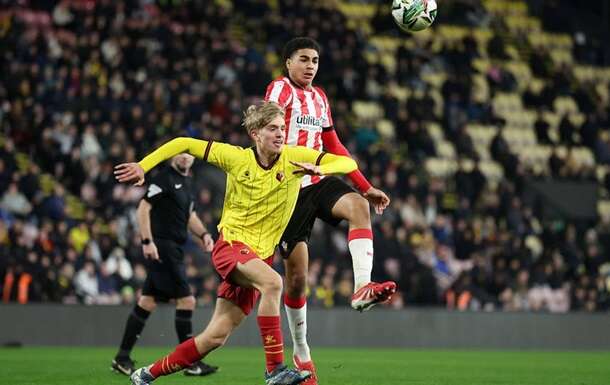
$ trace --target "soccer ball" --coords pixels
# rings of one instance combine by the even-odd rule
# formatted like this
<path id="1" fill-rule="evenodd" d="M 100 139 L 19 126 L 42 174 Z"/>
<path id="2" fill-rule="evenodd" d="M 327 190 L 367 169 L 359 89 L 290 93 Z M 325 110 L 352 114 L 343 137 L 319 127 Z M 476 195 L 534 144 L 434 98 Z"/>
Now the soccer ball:
<path id="1" fill-rule="evenodd" d="M 411 32 L 420 31 L 427 28 L 433 23 L 437 13 L 437 5 L 435 0 L 393 0 L 392 7 L 392 16 L 397 25 L 404 31 Z"/>

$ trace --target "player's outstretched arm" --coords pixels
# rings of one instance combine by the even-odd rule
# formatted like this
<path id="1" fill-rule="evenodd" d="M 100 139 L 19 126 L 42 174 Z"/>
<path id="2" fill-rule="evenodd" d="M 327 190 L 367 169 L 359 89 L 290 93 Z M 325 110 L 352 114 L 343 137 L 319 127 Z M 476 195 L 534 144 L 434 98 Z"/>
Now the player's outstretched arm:
<path id="1" fill-rule="evenodd" d="M 321 137 L 324 149 L 333 154 L 351 157 L 351 155 L 347 149 L 339 139 L 333 127 L 329 127 L 324 129 Z M 348 176 L 361 193 L 366 193 L 372 186 L 360 170 L 356 170 L 348 174 Z"/>
<path id="2" fill-rule="evenodd" d="M 350 157 L 334 155 L 334 154 L 323 153 L 321 159 L 319 160 L 321 175 L 338 174 L 347 174 L 354 171 L 358 169 L 357 163 Z"/>
<path id="3" fill-rule="evenodd" d="M 389 205 L 390 201 L 389 197 L 381 190 L 373 187 L 359 169 L 347 174 L 350 179 L 363 195 L 371 204 L 377 214 L 382 214 L 385 208 Z M 332 153 L 351 157 L 351 155 L 339 139 L 335 131 L 331 126 L 322 133 L 323 147 Z"/>
<path id="4" fill-rule="evenodd" d="M 139 162 L 138 162 L 145 172 L 147 172 L 153 168 L 158 164 L 178 154 L 186 152 L 198 158 L 203 159 L 206 148 L 210 142 L 203 140 L 185 137 L 178 137 L 162 145 Z"/>
<path id="5" fill-rule="evenodd" d="M 292 173 L 299 174 L 318 175 L 341 174 L 346 174 L 357 169 L 357 164 L 353 159 L 343 156 L 339 156 L 326 153 L 319 153 L 319 152 L 302 147 L 297 149 L 300 152 L 305 156 L 305 161 L 292 161 L 290 162 L 298 168 Z M 307 156 L 312 156 L 316 158 L 314 162 L 308 162 Z"/>
<path id="6" fill-rule="evenodd" d="M 208 145 L 208 141 L 184 137 L 178 137 L 164 144 L 148 155 L 138 163 L 126 163 L 120 164 L 115 167 L 115 177 L 119 182 L 124 183 L 132 182 L 138 186 L 143 184 L 145 179 L 144 174 L 163 161 L 183 152 L 187 152 L 196 157 L 200 158 L 204 158 L 205 151 Z"/>

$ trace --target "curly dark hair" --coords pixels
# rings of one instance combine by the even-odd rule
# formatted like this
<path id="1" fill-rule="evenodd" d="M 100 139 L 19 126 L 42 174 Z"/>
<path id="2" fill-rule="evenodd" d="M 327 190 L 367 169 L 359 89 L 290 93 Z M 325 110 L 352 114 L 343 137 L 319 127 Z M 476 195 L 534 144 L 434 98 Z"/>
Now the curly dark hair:
<path id="1" fill-rule="evenodd" d="M 286 43 L 283 49 L 283 58 L 284 62 L 293 55 L 293 53 L 301 49 L 312 49 L 316 51 L 320 56 L 321 49 L 319 43 L 313 39 L 308 37 L 298 37 L 292 39 Z"/>

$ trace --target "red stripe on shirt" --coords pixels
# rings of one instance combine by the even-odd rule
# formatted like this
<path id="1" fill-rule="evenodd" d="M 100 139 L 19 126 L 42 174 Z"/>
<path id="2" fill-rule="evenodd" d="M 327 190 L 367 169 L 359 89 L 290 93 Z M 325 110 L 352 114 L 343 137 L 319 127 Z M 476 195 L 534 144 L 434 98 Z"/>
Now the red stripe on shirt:
<path id="1" fill-rule="evenodd" d="M 315 132 L 314 136 L 314 140 L 312 148 L 316 150 L 320 151 L 322 147 L 321 138 L 321 132 Z"/>
<path id="2" fill-rule="evenodd" d="M 299 130 L 297 145 L 302 146 L 307 146 L 308 134 L 309 136 L 309 131 L 305 130 Z"/>
<path id="3" fill-rule="evenodd" d="M 265 97 L 265 101 L 272 101 L 277 103 L 285 108 L 289 105 L 290 99 L 292 95 L 292 90 L 289 84 L 288 84 L 283 80 L 276 80 L 267 87 L 267 91 Z M 280 89 L 279 94 L 276 90 Z"/>
<path id="4" fill-rule="evenodd" d="M 333 123 L 331 111 L 329 102 L 327 97 L 324 91 L 319 87 L 315 87 L 316 91 L 321 95 L 325 105 L 326 111 L 326 117 L 328 121 L 328 126 L 330 126 L 334 125 Z"/>
<path id="5" fill-rule="evenodd" d="M 313 94 L 313 101 L 315 108 L 316 118 L 319 119 L 321 118 L 322 114 L 322 109 L 320 104 L 318 101 L 318 95 L 323 102 L 323 99 L 317 90 L 314 87 Z"/>
<path id="6" fill-rule="evenodd" d="M 298 98 L 301 103 L 301 113 L 303 116 L 309 114 L 309 110 L 307 104 L 307 102 L 304 91 L 301 89 L 296 89 L 297 95 Z"/>

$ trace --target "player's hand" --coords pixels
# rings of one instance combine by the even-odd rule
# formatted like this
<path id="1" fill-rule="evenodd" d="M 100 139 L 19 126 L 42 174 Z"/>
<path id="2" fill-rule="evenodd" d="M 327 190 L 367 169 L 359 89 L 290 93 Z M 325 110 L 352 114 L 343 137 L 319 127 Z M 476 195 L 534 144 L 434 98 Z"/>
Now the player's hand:
<path id="1" fill-rule="evenodd" d="M 390 198 L 382 191 L 371 186 L 363 195 L 372 205 L 375 211 L 379 215 L 381 215 L 385 209 L 386 209 L 390 202 Z"/>
<path id="2" fill-rule="evenodd" d="M 322 175 L 320 169 L 320 167 L 309 163 L 291 161 L 290 163 L 300 168 L 294 171 L 293 170 L 293 174 L 317 175 Z"/>
<path id="3" fill-rule="evenodd" d="M 202 238 L 203 250 L 207 252 L 211 252 L 213 249 L 214 245 L 214 241 L 212 237 L 209 233 L 206 233 Z"/>
<path id="4" fill-rule="evenodd" d="M 136 186 L 141 186 L 145 180 L 144 171 L 138 163 L 133 162 L 131 163 L 125 163 L 115 166 L 114 174 L 117 181 L 123 183 L 127 183 L 132 182 Z"/>
<path id="5" fill-rule="evenodd" d="M 159 261 L 160 259 L 156 245 L 152 242 L 146 245 L 142 245 L 143 251 L 144 256 L 151 259 L 155 261 Z"/>

